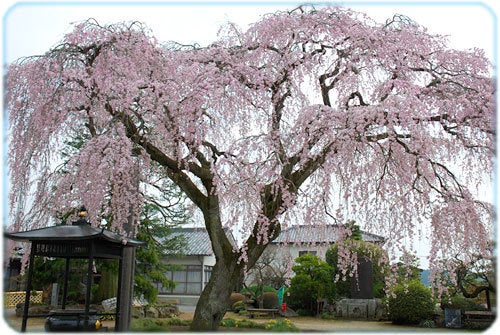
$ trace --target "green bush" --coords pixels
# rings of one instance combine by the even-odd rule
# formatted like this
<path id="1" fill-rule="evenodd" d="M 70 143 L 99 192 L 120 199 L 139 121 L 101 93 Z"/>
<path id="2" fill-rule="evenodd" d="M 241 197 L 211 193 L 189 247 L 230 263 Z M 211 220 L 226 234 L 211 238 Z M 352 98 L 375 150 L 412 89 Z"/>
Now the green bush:
<path id="1" fill-rule="evenodd" d="M 436 326 L 434 321 L 432 320 L 424 320 L 419 323 L 419 327 L 426 328 L 435 328 Z"/>
<path id="2" fill-rule="evenodd" d="M 245 306 L 243 302 L 244 301 L 238 301 L 234 303 L 231 308 L 234 313 L 238 313 L 243 310 L 245 310 Z"/>
<path id="3" fill-rule="evenodd" d="M 254 285 L 252 286 L 243 288 L 240 292 L 241 294 L 250 293 L 253 295 L 255 295 L 259 293 L 260 291 L 260 289 L 258 285 Z M 276 289 L 272 288 L 271 286 L 265 285 L 263 287 L 263 292 L 272 292 L 276 293 Z"/>
<path id="4" fill-rule="evenodd" d="M 273 292 L 264 292 L 263 295 L 263 308 L 278 308 L 279 306 L 279 302 L 277 294 Z"/>
<path id="5" fill-rule="evenodd" d="M 333 312 L 326 312 L 322 313 L 320 317 L 322 318 L 320 319 L 331 320 L 335 319 L 335 313 Z"/>
<path id="6" fill-rule="evenodd" d="M 244 295 L 240 293 L 232 292 L 230 296 L 229 306 L 233 307 L 232 306 L 237 302 L 240 301 L 244 301 L 246 299 L 245 295 Z"/>
<path id="7" fill-rule="evenodd" d="M 235 327 L 237 325 L 238 321 L 232 318 L 226 318 L 222 320 L 220 325 L 223 327 Z"/>
<path id="8" fill-rule="evenodd" d="M 395 296 L 391 296 L 388 300 L 389 306 L 390 317 L 393 323 L 398 324 L 414 324 L 416 325 L 425 320 L 432 319 L 435 304 L 431 292 L 429 288 L 419 281 L 415 280 L 409 282 L 398 284 L 394 290 Z"/>
<path id="9" fill-rule="evenodd" d="M 319 313 L 318 301 L 325 299 L 331 302 L 335 296 L 335 284 L 332 279 L 333 277 L 333 268 L 327 263 L 316 256 L 309 254 L 305 254 L 295 259 L 296 264 L 292 269 L 296 274 L 291 280 L 291 284 L 288 291 L 289 295 L 286 297 L 286 301 L 289 306 L 296 310 L 302 309 L 311 312 L 307 314 L 315 315 Z"/>

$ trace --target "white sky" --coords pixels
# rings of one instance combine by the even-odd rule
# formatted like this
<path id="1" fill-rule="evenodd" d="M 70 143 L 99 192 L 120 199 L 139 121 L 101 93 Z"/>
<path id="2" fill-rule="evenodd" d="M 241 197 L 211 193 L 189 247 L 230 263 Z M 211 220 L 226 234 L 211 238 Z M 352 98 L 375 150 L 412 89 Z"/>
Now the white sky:
<path id="1" fill-rule="evenodd" d="M 203 46 L 213 41 L 221 24 L 228 21 L 236 22 L 243 27 L 255 21 L 266 13 L 293 8 L 306 1 L 269 1 L 265 2 L 247 1 L 235 1 L 223 3 L 214 1 L 180 2 L 174 3 L 167 1 L 149 1 L 145 3 L 140 1 L 108 1 L 104 3 L 96 1 L 43 1 L 17 2 L 10 0 L 3 0 L 1 5 L 3 10 L 3 63 L 9 63 L 20 57 L 43 53 L 60 41 L 64 34 L 72 29 L 72 23 L 94 17 L 100 24 L 135 20 L 143 22 L 152 29 L 154 35 L 161 41 L 173 40 L 187 44 L 196 42 Z M 470 2 L 445 0 L 437 2 L 381 1 L 338 1 L 329 3 L 343 5 L 367 13 L 377 21 L 384 22 L 395 13 L 404 14 L 421 24 L 429 28 L 430 32 L 449 35 L 453 47 L 460 48 L 479 47 L 486 50 L 488 57 L 493 61 L 495 56 L 494 45 L 496 19 L 493 8 L 499 2 L 495 0 L 474 3 Z"/>
<path id="2" fill-rule="evenodd" d="M 110 0 L 106 2 L 94 1 L 41 1 L 33 0 L 29 2 L 2 0 L 0 6 L 2 17 L 2 64 L 10 63 L 20 57 L 43 54 L 60 41 L 64 34 L 72 30 L 72 23 L 84 21 L 89 18 L 94 18 L 101 24 L 128 21 L 139 21 L 145 23 L 152 31 L 154 36 L 160 41 L 172 40 L 186 44 L 196 43 L 206 45 L 216 39 L 219 26 L 228 21 L 235 22 L 243 28 L 259 19 L 265 13 L 295 8 L 300 4 L 313 1 L 245 1 L 220 2 L 214 1 L 179 2 L 159 1 L 116 1 Z M 377 21 L 382 22 L 396 14 L 403 14 L 428 28 L 431 33 L 448 35 L 452 47 L 462 49 L 477 47 L 484 49 L 488 58 L 496 65 L 497 53 L 498 24 L 496 15 L 500 0 L 485 0 L 481 2 L 461 1 L 373 1 L 364 1 L 337 1 L 328 3 L 342 5 L 366 13 Z M 0 203 L 0 211 L 5 225 L 6 215 L 1 208 L 7 208 L 7 191 L 4 164 L 0 164 L 2 180 L 2 191 L 3 199 Z M 5 128 L 1 127 L 3 131 L 2 160 L 6 160 Z"/>

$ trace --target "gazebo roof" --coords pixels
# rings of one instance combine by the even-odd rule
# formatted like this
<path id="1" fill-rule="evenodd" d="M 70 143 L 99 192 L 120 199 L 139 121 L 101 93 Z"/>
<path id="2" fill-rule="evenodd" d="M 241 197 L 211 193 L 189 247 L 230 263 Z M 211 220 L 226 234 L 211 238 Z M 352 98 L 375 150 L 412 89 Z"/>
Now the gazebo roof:
<path id="1" fill-rule="evenodd" d="M 91 256 L 97 258 L 122 258 L 122 249 L 130 247 L 137 247 L 146 243 L 136 239 L 126 237 L 101 228 L 91 226 L 85 221 L 81 225 L 78 221 L 71 225 L 53 226 L 20 232 L 5 232 L 4 236 L 10 239 L 20 241 L 28 241 L 32 243 L 32 253 L 37 256 L 72 258 L 87 258 Z"/>
<path id="2" fill-rule="evenodd" d="M 98 239 L 102 239 L 111 243 L 122 244 L 126 246 L 136 246 L 143 245 L 145 242 L 135 239 L 125 237 L 102 228 L 94 227 L 86 224 L 84 225 L 65 225 L 46 227 L 27 231 L 17 232 L 5 232 L 4 236 L 9 239 L 21 241 L 32 241 L 55 242 L 59 241 L 63 242 L 68 241 L 78 241 Z"/>
<path id="3" fill-rule="evenodd" d="M 131 293 L 124 294 L 127 290 L 122 288 L 122 284 L 131 289 L 133 282 L 133 266 L 129 265 L 135 260 L 131 256 L 134 248 L 146 243 L 139 240 L 126 237 L 101 228 L 91 226 L 85 219 L 84 213 L 78 215 L 82 218 L 70 225 L 53 226 L 20 232 L 4 232 L 4 237 L 14 240 L 31 242 L 30 258 L 21 331 L 26 331 L 26 326 L 29 315 L 29 305 L 34 267 L 34 256 L 58 257 L 66 259 L 66 268 L 64 278 L 63 298 L 61 304 L 63 312 L 57 312 L 60 314 L 65 312 L 68 281 L 70 269 L 69 265 L 72 258 L 88 259 L 88 265 L 85 300 L 85 310 L 76 312 L 85 318 L 81 320 L 88 320 L 90 313 L 90 304 L 93 260 L 97 258 L 106 259 L 119 259 L 119 269 L 117 301 L 115 316 L 115 330 L 122 330 L 127 327 L 126 320 L 130 315 L 130 310 L 126 309 L 124 313 L 120 311 L 121 306 L 131 306 Z"/>

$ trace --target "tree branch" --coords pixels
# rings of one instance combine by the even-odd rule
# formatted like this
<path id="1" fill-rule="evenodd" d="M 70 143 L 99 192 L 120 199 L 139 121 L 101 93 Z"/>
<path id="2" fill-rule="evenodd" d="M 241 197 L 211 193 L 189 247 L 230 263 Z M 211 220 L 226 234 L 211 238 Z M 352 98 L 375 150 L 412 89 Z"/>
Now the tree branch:
<path id="1" fill-rule="evenodd" d="M 138 134 L 137 128 L 128 115 L 123 114 L 121 120 L 125 127 L 127 136 L 131 141 L 145 149 L 145 150 L 151 158 L 165 168 L 166 171 L 169 178 L 181 188 L 186 194 L 202 211 L 208 209 L 207 204 L 207 196 L 204 195 L 187 175 L 180 169 L 177 161 L 169 157 L 158 148 Z M 190 171 L 202 179 L 206 178 L 206 170 L 197 167 L 193 164 L 189 164 Z M 191 170 L 192 167 L 194 171 Z"/>

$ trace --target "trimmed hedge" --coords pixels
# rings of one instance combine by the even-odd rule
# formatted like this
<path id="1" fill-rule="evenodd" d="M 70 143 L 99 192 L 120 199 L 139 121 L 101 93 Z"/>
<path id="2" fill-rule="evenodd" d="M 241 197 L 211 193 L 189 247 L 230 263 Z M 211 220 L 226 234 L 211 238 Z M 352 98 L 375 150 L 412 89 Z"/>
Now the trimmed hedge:
<path id="1" fill-rule="evenodd" d="M 277 294 L 273 292 L 264 292 L 263 295 L 263 308 L 276 308 L 280 307 L 279 304 L 279 300 Z"/>
<path id="2" fill-rule="evenodd" d="M 233 292 L 230 296 L 229 306 L 231 306 L 232 307 L 236 302 L 241 301 L 245 301 L 246 298 L 244 294 Z"/>

